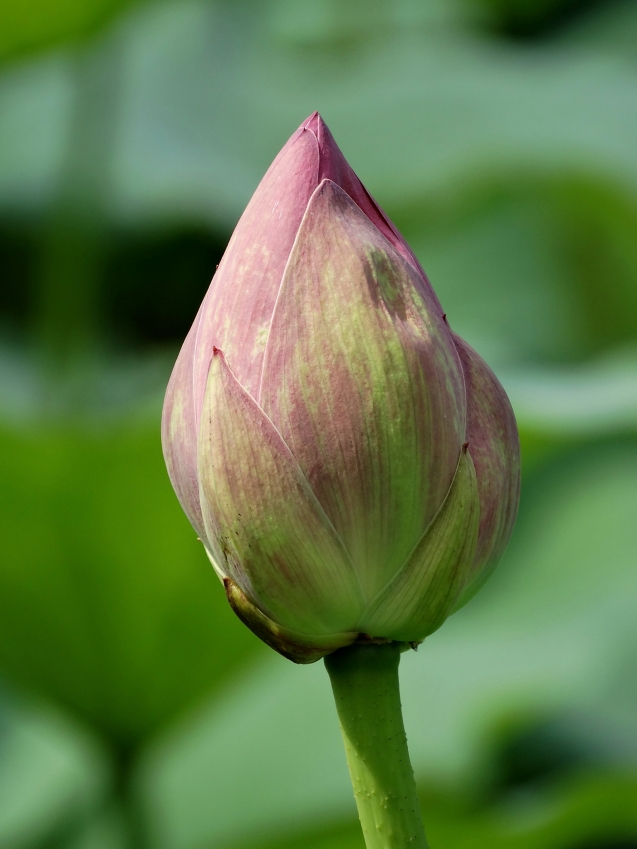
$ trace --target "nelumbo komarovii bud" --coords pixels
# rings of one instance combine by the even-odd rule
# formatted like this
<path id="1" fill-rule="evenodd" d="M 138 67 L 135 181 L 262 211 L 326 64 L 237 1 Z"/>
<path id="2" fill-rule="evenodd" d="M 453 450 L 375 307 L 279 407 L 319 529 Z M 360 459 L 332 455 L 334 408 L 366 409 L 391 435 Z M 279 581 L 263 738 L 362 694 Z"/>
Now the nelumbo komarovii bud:
<path id="1" fill-rule="evenodd" d="M 507 545 L 516 514 L 519 489 L 519 446 L 514 416 L 502 387 L 479 355 L 450 329 L 434 291 L 409 247 L 351 170 L 319 115 L 313 114 L 291 137 L 264 177 L 239 222 L 180 353 L 167 390 L 162 425 L 164 453 L 172 484 L 238 615 L 266 642 L 296 662 L 309 662 L 358 640 L 389 640 L 416 644 L 432 632 L 480 586 Z"/>

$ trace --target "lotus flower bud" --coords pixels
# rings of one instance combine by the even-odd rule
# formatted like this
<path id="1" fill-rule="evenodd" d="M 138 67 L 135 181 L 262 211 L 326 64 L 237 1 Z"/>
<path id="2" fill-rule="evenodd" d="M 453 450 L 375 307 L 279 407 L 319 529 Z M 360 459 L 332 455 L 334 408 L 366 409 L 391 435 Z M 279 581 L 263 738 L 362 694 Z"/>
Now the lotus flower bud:
<path id="1" fill-rule="evenodd" d="M 319 115 L 315 113 L 291 137 L 263 178 L 237 226 L 174 367 L 163 408 L 162 439 L 168 471 L 179 500 L 197 532 L 237 614 L 264 641 L 296 662 L 309 662 L 358 640 L 418 642 L 434 631 L 483 582 L 508 542 L 518 506 L 519 456 L 515 420 L 505 392 L 483 360 L 450 329 L 431 286 L 409 247 L 351 170 Z"/>

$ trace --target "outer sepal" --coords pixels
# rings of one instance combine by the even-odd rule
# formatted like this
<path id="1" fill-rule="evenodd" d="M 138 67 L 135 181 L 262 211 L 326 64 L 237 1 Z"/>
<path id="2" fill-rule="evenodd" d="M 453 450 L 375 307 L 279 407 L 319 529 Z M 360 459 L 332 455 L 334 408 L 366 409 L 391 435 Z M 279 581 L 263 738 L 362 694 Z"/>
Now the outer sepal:
<path id="1" fill-rule="evenodd" d="M 227 576 L 223 581 L 228 600 L 233 610 L 240 620 L 260 639 L 280 654 L 298 664 L 310 664 L 338 649 L 355 643 L 359 636 L 358 632 L 347 632 L 324 635 L 306 635 L 281 626 L 268 617 L 252 603 L 238 585 Z"/>

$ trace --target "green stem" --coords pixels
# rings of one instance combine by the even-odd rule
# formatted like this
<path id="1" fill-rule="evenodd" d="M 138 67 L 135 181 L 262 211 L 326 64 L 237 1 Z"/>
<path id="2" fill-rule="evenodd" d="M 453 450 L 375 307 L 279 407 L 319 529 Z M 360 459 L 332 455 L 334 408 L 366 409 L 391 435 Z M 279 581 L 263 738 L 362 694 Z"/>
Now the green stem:
<path id="1" fill-rule="evenodd" d="M 401 645 L 395 642 L 386 644 L 358 644 L 337 651 L 325 657 L 325 664 L 330 676 L 340 722 L 350 774 L 367 849 L 427 849 L 428 845 L 425 836 L 403 722 L 399 690 L 398 673 Z"/>

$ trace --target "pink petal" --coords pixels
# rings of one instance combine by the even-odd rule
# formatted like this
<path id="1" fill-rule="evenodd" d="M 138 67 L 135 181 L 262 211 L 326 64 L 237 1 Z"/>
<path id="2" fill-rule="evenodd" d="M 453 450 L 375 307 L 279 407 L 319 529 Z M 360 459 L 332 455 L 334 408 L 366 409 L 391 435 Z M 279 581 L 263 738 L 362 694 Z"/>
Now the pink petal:
<path id="1" fill-rule="evenodd" d="M 442 315 L 442 310 L 433 289 L 417 259 L 395 226 L 366 189 L 350 166 L 340 150 L 327 126 L 318 113 L 314 113 L 305 125 L 314 132 L 318 141 L 320 157 L 318 180 L 330 179 L 342 188 L 346 192 L 401 255 L 420 272 L 421 276 L 417 283 L 429 300 L 434 302 Z"/>
<path id="2" fill-rule="evenodd" d="M 342 189 L 326 179 L 312 196 L 289 261 L 273 319 L 265 360 L 260 403 L 283 436 L 352 557 L 368 598 L 372 598 L 401 566 L 442 503 L 453 479 L 465 429 L 465 395 L 460 363 L 449 332 L 435 304 L 424 302 L 418 287 L 418 274 Z"/>
<path id="3" fill-rule="evenodd" d="M 510 537 L 517 513 L 520 487 L 520 461 L 518 432 L 513 411 L 505 391 L 487 364 L 463 339 L 453 333 L 454 340 L 463 365 L 467 396 L 467 439 L 475 465 L 480 499 L 480 525 L 478 543 L 471 574 L 461 600 L 461 605 L 469 600 L 491 573 L 505 549 Z"/>
<path id="4" fill-rule="evenodd" d="M 183 509 L 200 538 L 205 540 L 205 530 L 201 513 L 197 472 L 197 430 L 195 420 L 192 373 L 193 356 L 197 331 L 201 309 L 183 344 L 172 372 L 165 396 L 162 415 L 161 434 L 164 457 L 171 482 Z"/>
<path id="5" fill-rule="evenodd" d="M 255 397 L 259 386 L 263 357 L 273 311 L 286 264 L 309 199 L 321 180 L 327 177 L 340 185 L 394 246 L 420 273 L 415 279 L 415 284 L 433 308 L 441 312 L 438 301 L 417 260 L 394 226 L 370 196 L 346 161 L 320 116 L 314 112 L 288 141 L 266 173 L 238 223 L 203 304 L 201 325 L 196 344 L 194 364 L 195 408 L 198 413 L 202 406 L 211 348 L 216 345 L 224 351 L 240 383 Z"/>
<path id="6" fill-rule="evenodd" d="M 232 374 L 221 354 L 217 352 L 211 362 L 199 439 L 199 472 L 202 512 L 207 534 L 221 570 L 237 584 L 253 604 L 277 624 L 304 634 L 320 635 L 351 630 L 364 605 L 354 570 L 342 543 L 311 490 L 289 449 L 272 423 Z"/>
<path id="7" fill-rule="evenodd" d="M 255 397 L 257 392 L 271 317 L 286 263 L 309 199 L 317 184 L 319 156 L 316 139 L 313 133 L 301 127 L 293 135 L 275 159 L 251 199 L 236 227 L 202 306 L 202 316 L 196 347 L 194 366 L 195 406 L 198 412 L 202 407 L 212 347 L 217 346 L 223 350 L 239 382 Z"/>

